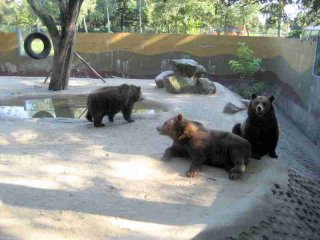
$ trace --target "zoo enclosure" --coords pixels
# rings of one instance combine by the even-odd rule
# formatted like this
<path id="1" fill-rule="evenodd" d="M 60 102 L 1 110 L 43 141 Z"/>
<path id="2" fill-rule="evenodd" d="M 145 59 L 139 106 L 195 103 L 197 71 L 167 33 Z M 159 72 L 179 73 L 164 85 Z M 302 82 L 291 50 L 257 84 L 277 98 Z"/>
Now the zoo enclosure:
<path id="1" fill-rule="evenodd" d="M 153 78 L 162 71 L 169 68 L 167 60 L 177 58 L 192 58 L 206 67 L 211 77 L 221 79 L 231 74 L 227 63 L 235 54 L 238 47 L 238 42 L 246 42 L 255 52 L 256 56 L 262 58 L 263 72 L 259 77 L 268 84 L 272 82 L 273 92 L 277 99 L 277 104 L 314 143 L 320 143 L 320 78 L 319 74 L 320 56 L 320 43 L 316 41 L 303 41 L 295 39 L 260 37 L 246 37 L 198 35 L 152 34 L 122 33 L 113 34 L 99 33 L 78 33 L 76 43 L 76 49 L 101 75 L 106 77 L 114 75 L 131 78 Z M 15 33 L 0 33 L 0 75 L 44 76 L 51 70 L 52 62 L 52 57 L 42 60 L 34 60 L 20 53 L 19 34 Z M 90 71 L 75 58 L 72 76 L 87 77 L 92 77 Z"/>

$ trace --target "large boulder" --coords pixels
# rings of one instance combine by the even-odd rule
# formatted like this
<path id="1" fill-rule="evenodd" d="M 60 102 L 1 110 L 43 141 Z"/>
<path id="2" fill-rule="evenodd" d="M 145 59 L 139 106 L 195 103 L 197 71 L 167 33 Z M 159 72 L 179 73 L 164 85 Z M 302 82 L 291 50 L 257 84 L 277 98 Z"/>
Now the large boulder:
<path id="1" fill-rule="evenodd" d="M 196 84 L 197 93 L 200 94 L 215 94 L 216 92 L 216 87 L 214 83 L 207 78 L 200 78 L 196 80 Z"/>
<path id="2" fill-rule="evenodd" d="M 174 72 L 182 76 L 192 77 L 195 72 L 197 68 L 198 64 L 197 62 L 191 59 L 179 59 L 177 60 L 169 60 L 169 62 Z"/>
<path id="3" fill-rule="evenodd" d="M 203 65 L 197 65 L 197 67 L 192 77 L 194 80 L 198 79 L 202 77 L 207 78 L 208 76 L 207 71 Z"/>
<path id="4" fill-rule="evenodd" d="M 170 77 L 168 76 L 170 76 L 174 75 L 174 71 L 168 70 L 170 71 L 165 71 L 159 74 L 155 79 L 156 86 L 159 88 L 164 88 L 164 81 Z"/>
<path id="5" fill-rule="evenodd" d="M 247 106 L 244 106 L 240 107 L 230 102 L 226 104 L 223 110 L 223 113 L 230 114 L 234 114 L 247 108 L 245 107 Z"/>
<path id="6" fill-rule="evenodd" d="M 173 94 L 186 93 L 196 93 L 196 87 L 194 81 L 190 78 L 178 75 L 174 75 L 165 80 L 164 84 L 167 91 Z"/>
<path id="7" fill-rule="evenodd" d="M 207 78 L 207 72 L 204 66 L 200 65 L 195 61 L 191 59 L 174 59 L 169 61 L 172 71 L 167 71 L 163 72 L 156 77 L 155 80 L 157 87 L 161 88 L 165 87 L 168 92 L 175 94 L 183 93 L 206 94 L 215 94 L 216 90 L 215 84 Z"/>

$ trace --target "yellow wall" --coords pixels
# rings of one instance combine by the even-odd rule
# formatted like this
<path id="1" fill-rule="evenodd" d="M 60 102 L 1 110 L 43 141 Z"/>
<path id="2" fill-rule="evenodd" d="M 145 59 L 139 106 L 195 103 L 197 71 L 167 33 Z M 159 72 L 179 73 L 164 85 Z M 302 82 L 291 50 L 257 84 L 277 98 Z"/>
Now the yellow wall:
<path id="1" fill-rule="evenodd" d="M 15 33 L 4 33 L 0 32 L 0 53 L 12 50 L 18 48 L 17 34 Z"/>
<path id="2" fill-rule="evenodd" d="M 199 35 L 152 34 L 122 33 L 113 34 L 101 33 L 78 33 L 76 41 L 76 51 L 83 53 L 91 53 L 95 54 L 116 51 L 127 51 L 133 53 L 144 55 L 150 55 L 173 52 L 181 52 L 200 57 L 209 57 L 217 55 L 235 55 L 238 47 L 238 42 L 246 42 L 255 52 L 258 57 L 265 59 L 269 59 L 273 57 L 280 56 L 286 59 L 290 67 L 298 72 L 304 72 L 312 67 L 314 59 L 314 44 L 307 41 L 302 42 L 296 39 L 261 37 L 247 37 L 225 36 Z M 0 53 L 16 49 L 18 46 L 16 33 L 0 33 Z"/>
<path id="3" fill-rule="evenodd" d="M 255 52 L 257 56 L 266 59 L 278 56 L 284 57 L 292 68 L 300 72 L 306 71 L 312 66 L 314 58 L 314 47 L 308 42 L 302 42 L 296 39 L 261 37 L 247 37 L 200 35 L 185 35 L 163 34 L 152 34 L 120 33 L 114 34 L 96 33 L 80 33 L 77 35 L 76 50 L 83 53 L 98 53 L 115 51 L 119 50 L 144 55 L 151 55 L 172 52 L 182 52 L 201 57 L 207 57 L 226 54 L 235 54 L 238 47 L 238 42 L 246 42 Z"/>

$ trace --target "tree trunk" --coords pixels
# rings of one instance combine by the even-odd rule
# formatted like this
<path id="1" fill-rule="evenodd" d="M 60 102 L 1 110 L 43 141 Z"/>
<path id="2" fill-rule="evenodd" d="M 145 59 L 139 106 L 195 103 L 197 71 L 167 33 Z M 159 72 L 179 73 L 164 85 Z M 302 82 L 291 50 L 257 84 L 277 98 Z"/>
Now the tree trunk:
<path id="1" fill-rule="evenodd" d="M 54 55 L 51 79 L 50 78 L 49 90 L 54 90 L 54 91 L 66 89 L 68 86 L 73 56 L 73 48 L 76 30 L 76 24 L 79 14 L 80 10 L 83 0 L 71 0 L 67 1 L 63 0 L 59 0 L 58 2 L 60 13 L 60 22 L 61 30 L 59 31 L 52 17 L 46 13 L 46 12 L 39 3 L 38 0 L 28 0 L 29 4 L 40 19 L 47 28 L 53 43 L 54 51 Z"/>
<path id="2" fill-rule="evenodd" d="M 279 4 L 278 20 L 277 25 L 277 34 L 279 38 L 281 34 L 281 26 L 282 14 L 284 10 L 284 5 L 282 5 L 283 3 L 283 1 L 280 1 Z"/>
<path id="3" fill-rule="evenodd" d="M 122 9 L 123 9 L 120 14 L 121 14 L 120 17 L 120 21 L 121 31 L 124 32 L 124 16 L 125 18 L 124 13 L 123 11 L 127 8 L 125 8 L 126 6 L 125 5 L 125 1 L 123 1 L 122 4 Z"/>
<path id="4" fill-rule="evenodd" d="M 278 18 L 278 22 L 277 31 L 278 33 L 277 34 L 279 38 L 281 34 L 281 17 Z"/>
<path id="5" fill-rule="evenodd" d="M 140 32 L 142 35 L 142 5 L 141 0 L 139 0 L 139 20 Z"/>
<path id="6" fill-rule="evenodd" d="M 73 55 L 73 45 L 75 34 L 70 33 L 70 35 L 72 34 L 73 36 L 67 36 L 63 38 L 61 38 L 59 43 L 60 47 L 58 46 L 54 47 L 55 50 L 54 55 L 53 64 L 53 68 L 57 71 L 53 71 L 52 74 L 49 86 L 49 90 L 63 90 L 67 88 L 68 87 L 69 79 L 71 71 Z"/>
<path id="7" fill-rule="evenodd" d="M 108 33 L 112 32 L 111 31 L 110 27 L 111 28 L 110 18 L 109 11 L 109 3 L 108 2 L 110 1 L 106 0 L 107 10 L 107 25 Z"/>
<path id="8" fill-rule="evenodd" d="M 86 21 L 84 16 L 83 19 L 83 23 L 85 32 L 88 33 L 88 31 Z"/>
<path id="9" fill-rule="evenodd" d="M 250 36 L 249 30 L 247 25 L 245 25 L 246 30 L 247 34 L 247 36 Z"/>

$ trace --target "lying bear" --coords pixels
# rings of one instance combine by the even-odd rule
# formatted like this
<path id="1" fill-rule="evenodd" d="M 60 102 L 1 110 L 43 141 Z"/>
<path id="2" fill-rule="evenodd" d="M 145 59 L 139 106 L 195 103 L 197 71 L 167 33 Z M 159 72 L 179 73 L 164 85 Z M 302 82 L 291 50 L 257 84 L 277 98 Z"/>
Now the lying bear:
<path id="1" fill-rule="evenodd" d="M 125 120 L 129 122 L 134 122 L 131 116 L 134 104 L 138 101 L 142 100 L 141 88 L 139 86 L 123 84 L 119 86 L 113 86 L 100 88 L 89 94 L 87 98 L 87 109 L 88 109 L 86 117 L 88 121 L 94 122 L 95 127 L 104 127 L 104 124 L 102 124 L 103 117 L 107 115 L 110 122 L 113 122 L 115 114 L 121 111 Z"/>
<path id="2" fill-rule="evenodd" d="M 266 154 L 273 158 L 277 158 L 278 156 L 275 151 L 279 137 L 279 131 L 278 124 L 273 104 L 274 96 L 269 97 L 263 96 L 256 96 L 256 94 L 253 94 L 247 110 L 248 116 L 246 120 L 242 124 L 238 123 L 233 127 L 232 132 L 246 139 L 251 143 L 252 149 L 252 157 L 258 159 L 262 156 Z"/>
<path id="3" fill-rule="evenodd" d="M 173 139 L 173 145 L 167 149 L 162 157 L 163 160 L 167 160 L 174 156 L 181 157 L 190 157 L 192 161 L 190 168 L 186 173 L 188 177 L 196 177 L 204 163 L 212 166 L 224 168 L 229 172 L 229 178 L 233 180 L 241 178 L 245 169 L 245 165 L 247 165 L 250 159 L 251 151 L 250 143 L 246 140 L 238 136 L 231 133 L 206 129 L 201 123 L 187 120 L 180 113 L 179 115 L 166 121 L 161 127 L 157 127 L 157 129 L 161 135 L 166 135 Z"/>

